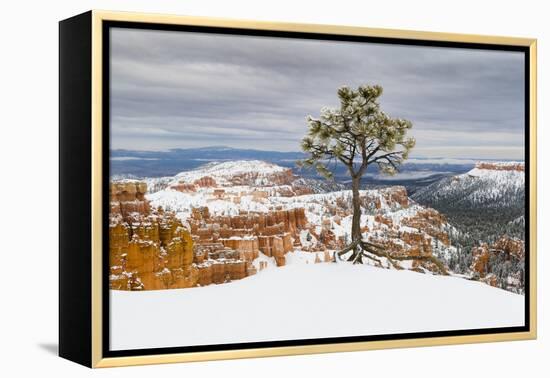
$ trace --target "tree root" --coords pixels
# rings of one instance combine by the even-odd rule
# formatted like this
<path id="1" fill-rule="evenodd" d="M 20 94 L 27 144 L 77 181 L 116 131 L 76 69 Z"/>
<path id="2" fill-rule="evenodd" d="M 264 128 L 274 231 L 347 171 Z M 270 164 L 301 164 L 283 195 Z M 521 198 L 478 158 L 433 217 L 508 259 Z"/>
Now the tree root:
<path id="1" fill-rule="evenodd" d="M 395 262 L 385 250 L 380 246 L 365 241 L 361 241 L 361 246 L 367 251 L 380 257 L 385 257 L 394 268 L 398 270 L 402 270 L 403 268 Z"/>
<path id="2" fill-rule="evenodd" d="M 439 270 L 440 274 L 445 275 L 449 275 L 448 271 L 441 261 L 439 261 L 436 257 L 432 256 L 399 256 L 391 255 L 384 250 L 383 246 L 368 242 L 364 241 L 361 241 L 361 245 L 362 244 L 373 247 L 369 252 L 381 257 L 385 257 L 389 260 L 392 265 L 396 263 L 392 260 L 404 261 L 407 260 L 428 261 L 433 263 Z"/>
<path id="3" fill-rule="evenodd" d="M 375 262 L 378 267 L 383 267 L 382 262 L 382 261 L 375 257 L 368 254 L 363 253 L 362 256 L 367 258 Z"/>
<path id="4" fill-rule="evenodd" d="M 353 242 L 343 249 L 339 251 L 334 253 L 334 259 L 336 263 L 336 260 L 340 260 L 341 262 L 341 258 L 340 256 L 352 250 L 356 250 L 354 249 L 359 245 L 360 241 L 358 238 L 357 240 L 353 241 Z"/>
<path id="5" fill-rule="evenodd" d="M 396 261 L 416 260 L 417 261 L 427 261 L 433 263 L 438 268 L 440 275 L 450 275 L 443 263 L 433 256 L 398 256 L 389 254 L 383 246 L 359 239 L 357 239 L 345 248 L 340 251 L 334 253 L 334 261 L 341 260 L 341 255 L 353 250 L 354 252 L 348 260 L 354 264 L 359 263 L 363 263 L 362 258 L 364 257 L 374 261 L 380 266 L 382 266 L 382 262 L 378 259 L 366 253 L 367 252 L 376 256 L 386 258 L 395 269 L 401 270 L 403 269 Z"/>

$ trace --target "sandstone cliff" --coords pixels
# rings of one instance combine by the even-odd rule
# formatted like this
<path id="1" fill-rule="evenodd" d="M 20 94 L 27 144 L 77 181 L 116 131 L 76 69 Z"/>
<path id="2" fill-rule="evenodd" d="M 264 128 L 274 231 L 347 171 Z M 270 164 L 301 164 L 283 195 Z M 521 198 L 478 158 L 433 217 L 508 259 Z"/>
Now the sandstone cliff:
<path id="1" fill-rule="evenodd" d="M 145 196 L 147 189 L 145 183 L 127 180 L 110 184 L 111 211 L 110 216 L 110 288 L 121 290 L 152 290 L 190 287 L 224 283 L 255 274 L 257 270 L 253 263 L 260 253 L 273 258 L 278 266 L 285 266 L 285 254 L 292 250 L 299 233 L 307 224 L 304 209 L 276 210 L 266 213 L 245 213 L 235 216 L 211 216 L 207 207 L 193 208 L 187 229 L 173 212 L 151 207 Z M 209 187 L 216 184 L 213 179 L 201 178 L 194 182 L 194 186 Z"/>
<path id="2" fill-rule="evenodd" d="M 111 206 L 109 239 L 110 243 L 109 257 L 110 263 L 110 288 L 121 290 L 152 290 L 178 288 L 185 288 L 243 278 L 250 274 L 255 274 L 254 270 L 247 267 L 246 253 L 255 248 L 243 248 L 243 254 L 237 253 L 232 249 L 221 244 L 212 249 L 211 254 L 196 256 L 194 242 L 190 232 L 185 228 L 180 220 L 175 217 L 174 213 L 158 209 L 151 210 L 149 203 L 144 196 L 147 188 L 142 182 L 125 181 L 111 184 L 110 189 Z M 202 256 L 202 260 L 199 265 L 193 260 L 200 260 Z M 249 262 L 254 257 L 248 256 Z"/>
<path id="3" fill-rule="evenodd" d="M 483 243 L 477 247 L 473 247 L 471 251 L 472 257 L 472 261 L 470 268 L 473 273 L 475 278 L 492 286 L 501 286 L 507 290 L 516 291 L 522 287 L 524 278 L 522 270 L 513 270 L 514 264 L 520 262 L 523 264 L 525 256 L 525 244 L 523 240 L 502 236 L 495 243 L 491 244 Z M 504 276 L 504 282 L 499 282 L 498 278 Z M 505 264 L 495 264 L 496 260 L 503 262 Z M 492 268 L 497 267 L 500 271 Z M 503 266 L 505 270 L 502 272 Z"/>
<path id="4" fill-rule="evenodd" d="M 525 171 L 525 167 L 524 163 L 520 162 L 514 163 L 515 162 L 508 163 L 504 163 L 480 162 L 475 163 L 475 168 L 480 169 L 500 171 L 514 171 L 523 172 Z"/>

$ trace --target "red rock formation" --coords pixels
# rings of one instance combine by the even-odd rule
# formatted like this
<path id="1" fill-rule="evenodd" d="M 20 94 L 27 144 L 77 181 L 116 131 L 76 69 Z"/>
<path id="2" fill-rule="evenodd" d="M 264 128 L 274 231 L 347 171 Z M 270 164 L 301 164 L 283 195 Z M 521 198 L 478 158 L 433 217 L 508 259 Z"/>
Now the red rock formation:
<path id="1" fill-rule="evenodd" d="M 215 189 L 213 192 L 213 196 L 217 198 L 217 199 L 221 199 L 224 198 L 225 192 L 225 190 L 223 189 Z"/>
<path id="2" fill-rule="evenodd" d="M 390 207 L 398 205 L 401 207 L 409 207 L 409 200 L 407 192 L 405 187 L 399 186 L 394 186 L 388 188 L 380 189 L 377 193 L 377 195 L 373 197 L 369 195 L 363 196 L 363 202 L 368 208 L 368 204 L 373 203 L 376 209 L 381 209 L 383 204 Z"/>
<path id="3" fill-rule="evenodd" d="M 198 266 L 197 264 L 198 274 L 198 285 L 201 286 L 205 286 L 209 285 L 213 283 L 213 277 L 212 264 L 199 264 Z"/>
<path id="4" fill-rule="evenodd" d="M 432 255 L 431 240 L 421 233 L 403 233 L 402 240 L 405 243 L 401 243 L 396 239 L 391 239 L 371 237 L 370 241 L 376 244 L 384 247 L 385 251 L 394 256 L 428 256 Z"/>
<path id="5" fill-rule="evenodd" d="M 225 268 L 225 263 L 222 261 L 214 261 L 212 264 L 212 282 L 218 284 L 225 283 L 223 282 L 229 281 L 229 278 L 226 273 Z"/>
<path id="6" fill-rule="evenodd" d="M 226 269 L 228 273 L 231 280 L 238 280 L 246 277 L 247 271 L 247 264 L 245 261 L 241 260 L 232 260 L 234 261 L 230 261 L 226 262 Z"/>
<path id="7" fill-rule="evenodd" d="M 524 241 L 506 236 L 501 236 L 494 244 L 490 245 L 484 243 L 477 247 L 473 247 L 471 251 L 473 259 L 470 269 L 478 274 L 483 279 L 487 274 L 491 273 L 489 267 L 489 261 L 491 257 L 496 254 L 504 254 L 507 259 L 512 257 L 516 259 L 523 259 L 525 256 L 525 250 Z"/>
<path id="8" fill-rule="evenodd" d="M 111 202 L 118 201 L 126 202 L 127 201 L 144 201 L 144 196 L 147 191 L 147 185 L 142 182 L 127 180 L 129 181 L 114 182 L 110 184 L 110 198 Z"/>
<path id="9" fill-rule="evenodd" d="M 195 256 L 194 261 L 199 264 L 204 263 L 209 259 L 217 259 L 218 254 L 225 248 L 237 252 L 237 256 L 231 258 L 249 263 L 245 270 L 240 266 L 238 274 L 229 274 L 229 277 L 239 277 L 246 273 L 255 274 L 256 270 L 250 263 L 259 256 L 259 252 L 274 258 L 278 266 L 282 266 L 286 263 L 285 254 L 293 250 L 295 241 L 299 239 L 299 233 L 307 224 L 304 208 L 287 210 L 277 209 L 267 213 L 245 212 L 235 216 L 210 216 L 207 208 L 194 208 L 188 221 L 191 229 L 191 233 L 196 240 Z M 215 267 L 213 273 L 213 283 L 219 283 L 222 279 L 221 267 Z"/>
<path id="10" fill-rule="evenodd" d="M 518 259 L 523 259 L 525 256 L 525 245 L 524 241 L 519 239 L 506 237 L 507 236 L 502 236 L 493 244 L 492 248 L 496 250 L 502 251 L 502 252 L 513 256 Z"/>
<path id="11" fill-rule="evenodd" d="M 130 236 L 129 231 L 129 227 L 125 224 L 119 223 L 115 223 L 110 226 L 109 238 L 110 254 L 110 267 L 122 267 L 124 259 L 123 255 L 127 253 L 129 245 Z"/>
<path id="12" fill-rule="evenodd" d="M 492 273 L 489 273 L 484 277 L 479 280 L 491 286 L 496 287 L 497 287 L 498 283 L 496 275 Z"/>
<path id="13" fill-rule="evenodd" d="M 243 253 L 245 260 L 249 262 L 251 258 L 256 258 L 259 250 L 271 257 L 274 243 L 278 246 L 278 242 L 274 242 L 274 238 L 282 239 L 282 249 L 285 253 L 293 249 L 294 240 L 298 240 L 298 233 L 305 228 L 307 222 L 304 209 L 278 210 L 267 213 L 244 213 L 234 216 L 220 216 L 210 217 L 207 208 L 197 208 L 192 210 L 192 214 L 189 220 L 192 235 L 197 236 L 197 243 L 200 245 L 219 241 L 225 246 Z"/>
<path id="14" fill-rule="evenodd" d="M 211 177 L 209 176 L 204 176 L 206 177 L 202 177 L 194 181 L 194 184 L 198 186 L 203 188 L 206 187 L 213 187 L 217 186 L 217 184 L 215 180 Z"/>
<path id="15" fill-rule="evenodd" d="M 343 237 L 337 238 L 333 231 L 328 228 L 323 228 L 318 236 L 318 241 L 326 248 L 321 248 L 323 249 L 327 248 L 333 250 L 340 250 L 345 247 Z"/>
<path id="16" fill-rule="evenodd" d="M 442 242 L 444 245 L 449 246 L 450 244 L 448 233 L 442 230 L 443 226 L 447 223 L 447 219 L 435 209 L 427 208 L 419 211 L 413 216 L 405 219 L 401 222 L 405 225 L 422 231 Z"/>
<path id="17" fill-rule="evenodd" d="M 257 202 L 264 203 L 267 199 L 269 197 L 269 193 L 265 191 L 255 190 L 250 193 L 252 195 L 252 199 Z"/>
<path id="18" fill-rule="evenodd" d="M 196 192 L 197 188 L 195 184 L 183 183 L 176 183 L 178 184 L 174 184 L 170 185 L 170 188 L 177 191 L 182 192 Z"/>
<path id="19" fill-rule="evenodd" d="M 473 247 L 471 251 L 473 257 L 473 261 L 470 267 L 472 271 L 479 273 L 480 277 L 484 277 L 488 271 L 488 263 L 490 258 L 490 254 L 489 247 L 486 243 L 484 243 L 477 247 Z"/>
<path id="20" fill-rule="evenodd" d="M 397 203 L 403 207 L 409 207 L 409 198 L 405 187 L 399 186 L 395 186 L 390 188 L 383 190 L 383 195 L 385 199 L 388 203 Z"/>
<path id="21" fill-rule="evenodd" d="M 246 269 L 246 275 L 248 276 L 255 275 L 257 272 L 257 270 L 253 264 L 247 262 Z"/>
<path id="22" fill-rule="evenodd" d="M 210 216 L 208 207 L 198 207 L 190 209 L 192 210 L 192 216 L 191 214 L 192 219 L 201 220 L 207 220 L 211 217 Z"/>
<path id="23" fill-rule="evenodd" d="M 176 218 L 174 213 L 159 209 L 151 210 L 148 201 L 143 197 L 147 189 L 145 184 L 136 182 L 111 183 L 110 197 L 111 201 L 110 226 L 109 236 L 110 288 L 121 290 L 152 290 L 178 288 L 184 288 L 213 283 L 220 283 L 243 278 L 250 274 L 255 274 L 255 267 L 248 267 L 247 262 L 257 257 L 258 247 L 258 239 L 226 239 L 228 246 L 217 242 L 218 234 L 213 236 L 211 230 L 207 229 L 205 235 L 198 234 L 195 238 L 210 240 L 210 243 L 204 243 L 197 249 L 190 232 L 184 228 L 180 220 Z M 204 221 L 211 219 L 207 209 L 194 209 L 194 216 Z"/>
<path id="24" fill-rule="evenodd" d="M 169 186 L 170 189 L 182 192 L 196 192 L 200 188 L 213 187 L 218 186 L 216 182 L 212 177 L 206 176 L 198 179 L 192 182 L 193 183 L 188 182 L 180 181 Z"/>
<path id="25" fill-rule="evenodd" d="M 130 181 L 122 181 L 124 182 L 110 183 L 110 206 L 112 215 L 121 215 L 125 221 L 134 213 L 147 215 L 150 211 L 149 202 L 144 200 L 144 196 L 147 191 L 147 187 L 145 183 Z"/>
<path id="26" fill-rule="evenodd" d="M 310 194 L 313 194 L 314 192 L 310 187 L 298 185 L 294 183 L 291 184 L 293 185 L 287 186 L 282 186 L 277 188 L 275 194 L 282 197 L 291 197 Z"/>
<path id="27" fill-rule="evenodd" d="M 514 163 L 506 164 L 500 163 L 478 162 L 475 164 L 475 168 L 480 169 L 492 170 L 503 171 L 513 171 L 524 172 L 525 168 L 525 167 L 524 163 L 518 163 L 512 164 Z"/>
<path id="28" fill-rule="evenodd" d="M 248 262 L 252 261 L 258 257 L 259 245 L 259 241 L 257 237 L 250 237 L 244 238 L 234 237 L 229 239 L 219 239 L 220 242 L 226 247 L 230 248 L 239 252 L 240 259 Z"/>
<path id="29" fill-rule="evenodd" d="M 269 236 L 262 235 L 258 236 L 259 246 L 260 251 L 267 256 L 274 256 L 272 257 L 282 256 L 293 249 L 290 234 L 284 234 L 280 236 L 273 235 Z"/>
<path id="30" fill-rule="evenodd" d="M 432 251 L 431 238 L 426 236 L 426 234 L 422 233 L 418 233 L 402 232 L 402 240 L 410 246 L 406 251 L 406 254 L 412 256 L 420 256 L 425 255 L 427 256 L 432 255 Z"/>
<path id="31" fill-rule="evenodd" d="M 297 179 L 293 174 L 291 169 L 284 169 L 286 170 L 271 173 L 267 175 L 262 172 L 248 172 L 240 174 L 234 175 L 229 179 L 230 185 L 235 186 L 245 185 L 256 186 L 273 186 L 290 185 Z"/>
<path id="32" fill-rule="evenodd" d="M 389 227 L 391 228 L 393 227 L 393 223 L 392 219 L 386 217 L 382 215 L 375 215 L 375 221 L 379 223 L 384 224 Z"/>
<path id="33" fill-rule="evenodd" d="M 113 218 L 110 227 L 110 259 L 113 288 L 124 289 L 124 285 L 132 289 L 148 290 L 190 287 L 196 284 L 196 274 L 195 269 L 192 265 L 193 255 L 193 243 L 190 235 L 171 214 L 161 213 L 156 213 L 150 216 L 134 214 L 130 226 L 120 218 Z M 127 281 L 139 282 L 140 285 L 124 284 L 125 277 Z"/>

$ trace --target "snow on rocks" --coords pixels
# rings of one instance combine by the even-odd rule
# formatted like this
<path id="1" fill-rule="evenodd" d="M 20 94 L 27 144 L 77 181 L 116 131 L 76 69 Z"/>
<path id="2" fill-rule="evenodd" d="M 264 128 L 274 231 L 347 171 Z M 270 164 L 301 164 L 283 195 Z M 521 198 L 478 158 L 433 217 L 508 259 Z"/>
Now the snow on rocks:
<path id="1" fill-rule="evenodd" d="M 316 251 L 341 249 L 350 242 L 352 215 L 352 192 L 348 190 L 340 190 L 324 193 L 283 196 L 279 195 L 279 181 L 271 182 L 269 187 L 266 181 L 260 181 L 261 185 L 244 185 L 241 180 L 238 185 L 230 185 L 234 180 L 232 174 L 240 175 L 265 167 L 267 172 L 284 172 L 285 168 L 275 166 L 269 163 L 255 162 L 229 162 L 218 164 L 210 164 L 203 168 L 179 174 L 174 181 L 184 178 L 188 181 L 202 179 L 208 174 L 210 179 L 216 182 L 216 186 L 198 186 L 192 191 L 181 191 L 168 187 L 155 193 L 147 195 L 152 207 L 161 207 L 167 210 L 175 211 L 178 218 L 185 223 L 191 216 L 193 208 L 208 208 L 209 213 L 214 217 L 227 216 L 235 217 L 247 213 L 271 213 L 282 210 L 304 209 L 308 225 L 306 229 L 301 231 L 296 237 L 303 250 L 311 252 Z M 410 200 L 404 187 L 395 186 L 381 189 L 361 190 L 360 195 L 362 199 L 362 221 L 361 225 L 364 239 L 380 243 L 396 253 L 407 253 L 412 249 L 416 253 L 450 257 L 455 251 L 449 244 L 446 232 L 450 227 L 443 218 L 433 209 L 430 217 L 426 217 L 426 209 Z M 425 271 L 424 267 L 415 265 L 414 267 Z M 412 265 L 404 262 L 403 267 Z M 258 182 L 258 175 L 252 183 Z"/>
<path id="2" fill-rule="evenodd" d="M 241 183 L 250 185 L 263 186 L 271 184 L 275 182 L 283 183 L 293 178 L 292 172 L 289 168 L 285 168 L 271 163 L 255 160 L 243 160 L 239 161 L 231 161 L 219 163 L 210 163 L 200 168 L 190 171 L 178 173 L 175 177 L 174 182 L 178 182 L 193 183 L 205 177 L 209 177 L 215 180 L 216 184 L 222 186 L 228 186 L 237 185 Z"/>

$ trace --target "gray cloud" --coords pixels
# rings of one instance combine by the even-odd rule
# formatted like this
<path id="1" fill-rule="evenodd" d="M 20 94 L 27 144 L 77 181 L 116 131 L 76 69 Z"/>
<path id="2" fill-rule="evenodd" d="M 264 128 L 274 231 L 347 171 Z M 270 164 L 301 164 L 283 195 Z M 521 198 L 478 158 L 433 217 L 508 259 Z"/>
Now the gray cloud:
<path id="1" fill-rule="evenodd" d="M 524 122 L 523 94 L 524 66 L 523 54 L 514 52 L 340 42 L 160 31 L 150 31 L 116 28 L 111 31 L 111 141 L 113 148 L 158 150 L 216 145 L 290 151 L 299 150 L 299 142 L 306 130 L 305 116 L 318 114 L 323 106 L 337 106 L 336 89 L 343 85 L 356 86 L 367 83 L 376 83 L 385 87 L 381 105 L 390 115 L 410 119 L 414 125 L 412 133 L 418 139 L 414 156 L 523 158 Z"/>

